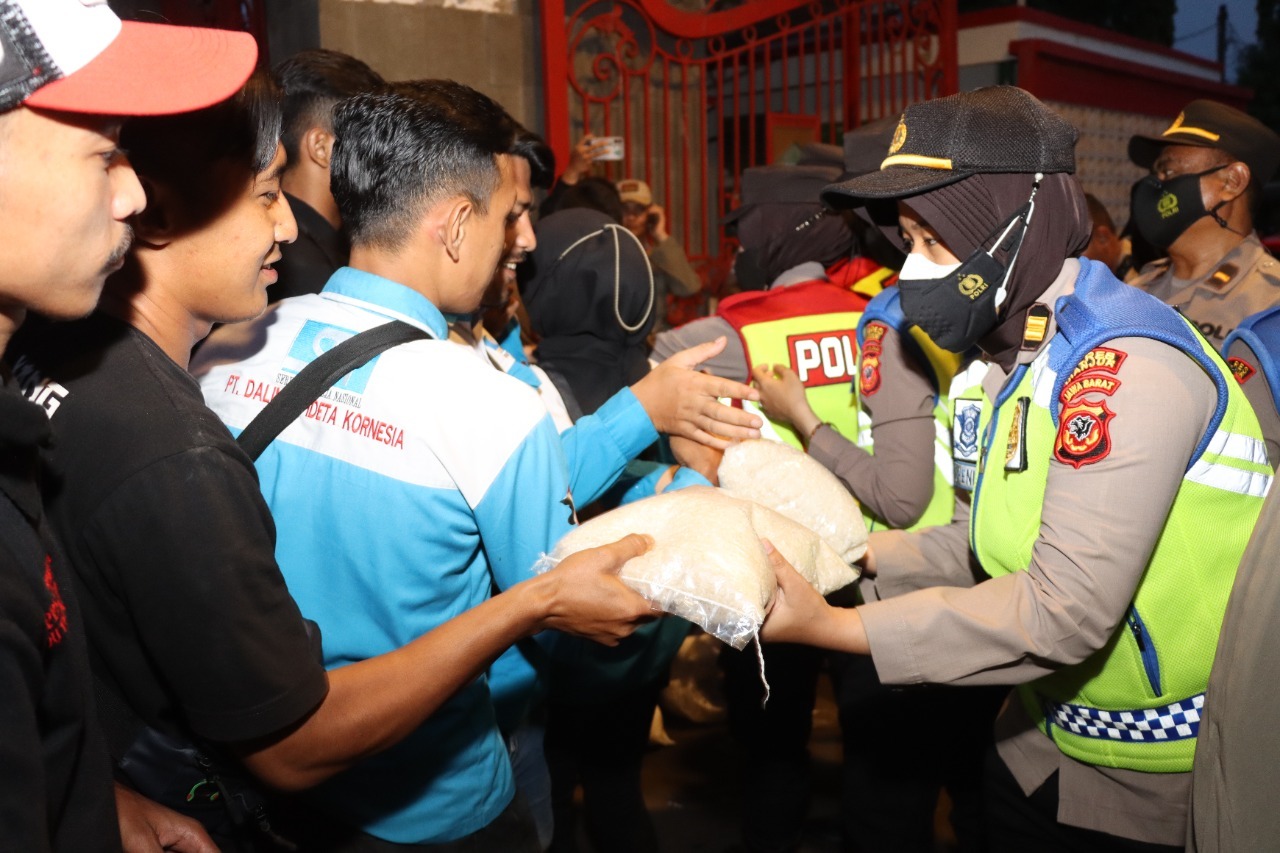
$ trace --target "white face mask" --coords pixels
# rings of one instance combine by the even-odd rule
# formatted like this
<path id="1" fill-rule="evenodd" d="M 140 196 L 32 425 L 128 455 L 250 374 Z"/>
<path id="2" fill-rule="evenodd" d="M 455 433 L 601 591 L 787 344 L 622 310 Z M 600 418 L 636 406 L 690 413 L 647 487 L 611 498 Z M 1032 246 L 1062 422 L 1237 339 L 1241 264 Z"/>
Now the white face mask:
<path id="1" fill-rule="evenodd" d="M 921 254 L 913 253 L 908 255 L 899 274 L 899 278 L 910 281 L 941 279 L 950 274 L 960 267 L 960 262 L 949 264 L 939 264 L 932 261 Z"/>

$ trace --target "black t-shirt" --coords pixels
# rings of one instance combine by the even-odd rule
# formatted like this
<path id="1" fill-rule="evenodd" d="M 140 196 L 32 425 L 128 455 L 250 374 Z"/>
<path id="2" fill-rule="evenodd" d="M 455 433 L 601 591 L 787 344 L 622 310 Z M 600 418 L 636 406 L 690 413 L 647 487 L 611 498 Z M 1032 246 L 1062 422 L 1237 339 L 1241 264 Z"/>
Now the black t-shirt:
<path id="1" fill-rule="evenodd" d="M 254 466 L 203 401 L 196 382 L 145 335 L 113 318 L 98 313 L 86 320 L 23 331 L 10 348 L 15 374 L 27 395 L 47 411 L 53 431 L 53 446 L 46 456 L 45 501 L 51 523 L 68 553 L 84 604 L 93 672 L 145 722 L 164 732 L 222 742 L 244 741 L 268 735 L 298 721 L 321 701 L 327 689 L 326 676 L 274 559 L 275 527 L 259 490 Z"/>
<path id="2" fill-rule="evenodd" d="M 10 851 L 112 851 L 120 849 L 109 758 L 93 713 L 91 684 L 83 625 L 67 568 L 43 523 L 40 496 L 36 484 L 38 443 L 49 429 L 41 412 L 8 387 L 0 387 L 0 847 Z"/>

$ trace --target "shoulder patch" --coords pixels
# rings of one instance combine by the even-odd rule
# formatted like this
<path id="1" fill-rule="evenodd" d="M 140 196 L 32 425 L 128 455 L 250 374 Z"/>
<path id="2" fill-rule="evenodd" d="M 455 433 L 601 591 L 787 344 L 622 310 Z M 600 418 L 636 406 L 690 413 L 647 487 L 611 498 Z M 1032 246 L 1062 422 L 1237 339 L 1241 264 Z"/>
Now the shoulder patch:
<path id="1" fill-rule="evenodd" d="M 1226 359 L 1226 362 L 1231 372 L 1239 384 L 1243 385 L 1257 373 L 1256 368 L 1247 361 L 1243 359 L 1233 356 Z"/>
<path id="2" fill-rule="evenodd" d="M 1054 457 L 1059 461 L 1077 468 L 1100 461 L 1108 456 L 1112 447 L 1109 432 L 1109 424 L 1115 414 L 1106 406 L 1105 401 L 1092 401 L 1080 399 L 1064 406 L 1060 415 L 1060 423 L 1054 449 Z"/>
<path id="3" fill-rule="evenodd" d="M 864 396 L 873 396 L 878 390 L 881 384 L 880 370 L 884 336 L 888 330 L 887 326 L 880 322 L 873 322 L 868 324 L 864 332 L 859 375 L 859 391 Z"/>
<path id="4" fill-rule="evenodd" d="M 1117 374 L 1127 355 L 1122 351 L 1107 347 L 1096 347 L 1086 354 L 1080 361 L 1068 377 L 1067 384 L 1073 379 L 1084 373 L 1092 371 L 1104 372 L 1113 375 Z"/>

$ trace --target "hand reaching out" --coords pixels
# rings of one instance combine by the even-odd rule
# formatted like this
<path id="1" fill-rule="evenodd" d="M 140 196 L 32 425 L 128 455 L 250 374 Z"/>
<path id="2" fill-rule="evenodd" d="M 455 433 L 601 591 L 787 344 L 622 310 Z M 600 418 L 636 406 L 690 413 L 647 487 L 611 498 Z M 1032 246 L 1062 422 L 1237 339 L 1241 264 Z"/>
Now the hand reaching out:
<path id="1" fill-rule="evenodd" d="M 762 421 L 758 416 L 723 404 L 718 398 L 759 400 L 759 392 L 744 384 L 698 372 L 697 365 L 721 352 L 728 341 L 721 337 L 716 340 L 689 348 L 673 355 L 633 386 L 632 390 L 659 432 L 690 439 L 706 446 L 722 450 L 730 446 L 731 441 L 758 437 Z"/>
<path id="2" fill-rule="evenodd" d="M 807 400 L 804 387 L 796 373 L 785 365 L 757 365 L 751 370 L 754 383 L 760 394 L 761 403 L 765 413 L 772 419 L 790 424 L 800 436 L 809 436 L 820 421 Z"/>
<path id="3" fill-rule="evenodd" d="M 760 638 L 767 642 L 788 642 L 859 654 L 871 654 L 866 634 L 858 609 L 832 607 L 818 592 L 767 540 L 763 540 L 778 586 L 760 631 Z"/>

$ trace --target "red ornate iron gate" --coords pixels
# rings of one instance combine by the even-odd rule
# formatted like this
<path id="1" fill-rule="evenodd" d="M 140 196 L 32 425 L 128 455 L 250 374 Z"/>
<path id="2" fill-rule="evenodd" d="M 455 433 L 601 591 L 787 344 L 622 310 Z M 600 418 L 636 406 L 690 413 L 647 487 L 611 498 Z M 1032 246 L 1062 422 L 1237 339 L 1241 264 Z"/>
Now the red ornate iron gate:
<path id="1" fill-rule="evenodd" d="M 789 139 L 807 138 L 839 144 L 844 130 L 901 111 L 907 104 L 957 91 L 956 0 L 747 0 L 731 8 L 711 0 L 705 12 L 681 11 L 666 0 L 542 0 L 547 133 L 558 158 L 567 158 L 571 145 L 586 132 L 625 138 L 624 161 L 606 167 L 609 178 L 637 177 L 647 181 L 669 213 L 674 231 L 715 291 L 722 280 L 726 247 L 718 221 L 735 204 L 737 179 L 744 168 L 772 160 Z"/>

